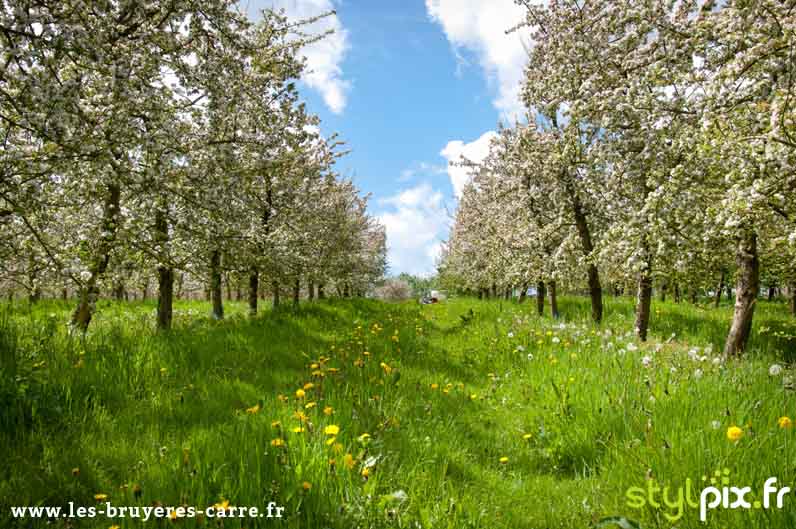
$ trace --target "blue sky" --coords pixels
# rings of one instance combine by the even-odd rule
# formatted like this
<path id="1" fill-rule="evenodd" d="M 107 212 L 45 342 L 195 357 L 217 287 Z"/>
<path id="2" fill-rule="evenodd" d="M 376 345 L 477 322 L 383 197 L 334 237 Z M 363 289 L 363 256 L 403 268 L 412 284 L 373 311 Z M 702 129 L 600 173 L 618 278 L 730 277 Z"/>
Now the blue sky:
<path id="1" fill-rule="evenodd" d="M 511 119 L 522 111 L 516 97 L 525 57 L 522 34 L 504 35 L 504 31 L 521 21 L 522 11 L 510 0 L 242 0 L 252 17 L 259 8 L 275 5 L 284 8 L 290 17 L 300 18 L 334 9 L 338 14 L 325 20 L 316 29 L 333 28 L 336 33 L 306 50 L 308 69 L 301 91 L 311 110 L 322 118 L 322 133 L 338 132 L 352 152 L 338 163 L 337 169 L 342 175 L 353 179 L 362 192 L 371 194 L 369 210 L 387 227 L 389 273 L 432 274 L 441 241 L 446 239 L 457 196 L 468 175 L 461 169 L 447 164 L 463 155 L 477 160 L 486 154 L 487 144 L 500 119 Z"/>

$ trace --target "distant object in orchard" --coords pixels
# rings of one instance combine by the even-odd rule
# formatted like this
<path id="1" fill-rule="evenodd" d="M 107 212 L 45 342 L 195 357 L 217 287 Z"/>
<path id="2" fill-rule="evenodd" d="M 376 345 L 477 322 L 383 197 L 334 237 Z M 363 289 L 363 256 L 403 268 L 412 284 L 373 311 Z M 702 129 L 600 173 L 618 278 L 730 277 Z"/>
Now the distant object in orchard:
<path id="1" fill-rule="evenodd" d="M 446 300 L 447 297 L 444 291 L 432 290 L 419 299 L 421 304 L 435 304 Z"/>

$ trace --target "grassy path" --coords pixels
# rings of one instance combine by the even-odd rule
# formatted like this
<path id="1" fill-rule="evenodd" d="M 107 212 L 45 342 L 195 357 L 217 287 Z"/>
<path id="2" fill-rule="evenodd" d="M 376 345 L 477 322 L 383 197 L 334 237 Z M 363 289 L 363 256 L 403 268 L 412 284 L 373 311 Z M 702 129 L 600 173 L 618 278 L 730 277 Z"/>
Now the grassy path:
<path id="1" fill-rule="evenodd" d="M 63 327 L 69 306 L 45 302 L 32 311 L 20 308 L 0 316 L 2 431 L 0 438 L 7 464 L 0 469 L 0 502 L 5 517 L 11 505 L 94 505 L 104 495 L 116 505 L 210 506 L 216 504 L 264 508 L 272 501 L 285 508 L 284 519 L 224 520 L 222 527 L 506 527 L 586 527 L 605 516 L 620 515 L 642 522 L 642 527 L 699 527 L 698 510 L 684 505 L 677 524 L 678 502 L 656 508 L 627 505 L 629 487 L 670 486 L 671 501 L 688 479 L 698 491 L 718 471 L 728 470 L 732 485 L 750 485 L 758 496 L 766 477 L 777 476 L 781 485 L 795 482 L 794 430 L 777 426 L 779 417 L 796 415 L 787 369 L 772 377 L 768 370 L 775 361 L 784 366 L 794 352 L 796 328 L 782 306 L 762 304 L 756 324 L 755 350 L 748 360 L 727 363 L 716 358 L 730 309 L 699 309 L 686 305 L 656 304 L 650 344 L 637 344 L 632 337 L 632 302 L 612 299 L 601 329 L 586 323 L 588 308 L 581 299 L 563 299 L 561 321 L 535 316 L 533 305 L 457 300 L 435 306 L 391 305 L 365 300 L 326 302 L 248 320 L 241 305 L 231 304 L 226 322 L 209 320 L 203 303 L 180 303 L 174 331 L 163 336 L 152 333 L 152 305 L 105 305 L 87 340 L 69 338 Z M 796 497 L 783 510 L 717 510 L 709 514 L 709 527 L 793 527 L 796 523 Z M 70 520 L 74 527 L 144 526 L 217 527 L 218 520 L 199 518 L 143 524 L 129 520 Z M 743 436 L 735 443 L 726 438 L 729 427 L 740 427 Z M 68 527 L 65 519 L 49 527 Z"/>

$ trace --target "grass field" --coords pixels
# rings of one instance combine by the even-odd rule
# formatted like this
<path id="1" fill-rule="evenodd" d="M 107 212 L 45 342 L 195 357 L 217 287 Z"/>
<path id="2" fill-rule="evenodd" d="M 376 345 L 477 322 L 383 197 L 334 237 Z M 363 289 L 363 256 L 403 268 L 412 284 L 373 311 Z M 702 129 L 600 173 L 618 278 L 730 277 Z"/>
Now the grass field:
<path id="1" fill-rule="evenodd" d="M 632 299 L 608 299 L 605 322 L 598 329 L 589 324 L 587 299 L 563 298 L 560 321 L 535 315 L 535 304 L 459 299 L 437 305 L 389 304 L 371 300 L 330 300 L 248 319 L 243 304 L 229 303 L 225 322 L 211 321 L 206 303 L 179 301 L 171 333 L 154 334 L 154 304 L 103 302 L 86 339 L 68 337 L 65 323 L 71 306 L 56 302 L 0 307 L 0 413 L 4 462 L 0 467 L 0 526 L 39 527 L 46 523 L 10 519 L 11 505 L 93 505 L 107 500 L 116 505 L 256 506 L 262 511 L 271 500 L 285 507 L 284 518 L 162 520 L 145 524 L 128 519 L 59 520 L 47 527 L 127 527 L 440 528 L 586 528 L 609 516 L 627 517 L 626 527 L 711 527 L 790 528 L 796 526 L 796 496 L 788 493 L 783 509 L 718 509 L 708 512 L 708 525 L 699 522 L 699 509 L 685 505 L 677 521 L 677 490 L 690 480 L 693 495 L 714 480 L 753 488 L 746 500 L 761 499 L 764 480 L 777 476 L 779 487 L 796 483 L 796 430 L 778 425 L 781 416 L 796 417 L 788 364 L 796 353 L 796 323 L 782 304 L 760 302 L 751 349 L 743 361 L 718 359 L 732 309 L 654 302 L 651 342 L 639 344 L 632 338 Z M 637 506 L 656 485 L 668 486 L 668 504 Z M 740 427 L 740 439 L 728 440 L 728 427 Z M 769 374 L 773 363 L 783 365 L 782 373 Z"/>

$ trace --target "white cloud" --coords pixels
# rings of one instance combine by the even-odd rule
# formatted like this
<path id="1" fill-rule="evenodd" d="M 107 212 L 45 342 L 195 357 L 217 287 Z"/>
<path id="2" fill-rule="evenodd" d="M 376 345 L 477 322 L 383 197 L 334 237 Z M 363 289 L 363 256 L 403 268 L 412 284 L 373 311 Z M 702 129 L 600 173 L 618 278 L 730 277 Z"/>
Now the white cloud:
<path id="1" fill-rule="evenodd" d="M 347 96 L 352 83 L 344 78 L 341 65 L 349 48 L 348 32 L 343 26 L 338 16 L 334 14 L 302 29 L 305 33 L 318 34 L 331 30 L 335 32 L 303 48 L 300 53 L 306 58 L 306 68 L 301 78 L 308 86 L 320 93 L 327 107 L 336 114 L 342 113 L 347 103 Z M 291 20 L 305 19 L 334 10 L 334 0 L 252 0 L 249 5 L 249 13 L 253 15 L 265 7 L 282 8 Z"/>
<path id="2" fill-rule="evenodd" d="M 391 273 L 395 274 L 403 272 L 420 275 L 429 275 L 435 271 L 436 262 L 441 250 L 441 241 L 447 235 L 449 228 L 449 220 L 442 193 L 433 189 L 429 183 L 422 183 L 414 187 L 403 190 L 388 198 L 380 200 L 379 204 L 390 209 L 377 216 L 387 230 L 388 260 Z"/>
<path id="3" fill-rule="evenodd" d="M 529 34 L 526 28 L 507 34 L 506 30 L 511 29 L 525 19 L 525 9 L 511 0 L 425 0 L 427 13 L 431 20 L 441 25 L 454 50 L 459 68 L 463 66 L 462 49 L 476 54 L 483 70 L 489 80 L 497 83 L 497 96 L 493 103 L 500 112 L 502 118 L 511 121 L 524 118 L 525 113 L 519 94 L 524 67 L 527 60 L 526 46 L 530 41 Z"/>
<path id="4" fill-rule="evenodd" d="M 495 131 L 488 131 L 475 140 L 469 143 L 465 143 L 460 140 L 450 141 L 440 153 L 440 155 L 447 159 L 449 163 L 447 171 L 454 191 L 454 195 L 459 198 L 465 185 L 471 177 L 469 168 L 458 165 L 463 157 L 468 160 L 475 163 L 479 163 L 485 159 L 489 152 L 490 143 L 492 139 L 498 136 Z"/>

